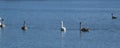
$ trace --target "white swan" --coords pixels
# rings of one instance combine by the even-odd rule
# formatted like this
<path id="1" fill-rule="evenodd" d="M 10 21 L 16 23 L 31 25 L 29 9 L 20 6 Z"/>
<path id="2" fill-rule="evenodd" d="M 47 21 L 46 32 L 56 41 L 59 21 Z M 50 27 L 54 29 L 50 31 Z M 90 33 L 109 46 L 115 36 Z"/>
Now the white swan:
<path id="1" fill-rule="evenodd" d="M 66 32 L 66 29 L 63 25 L 63 21 L 61 21 L 61 30 L 62 32 Z"/>
<path id="2" fill-rule="evenodd" d="M 0 18 L 1 23 L 0 21 L 0 27 L 3 28 L 5 27 L 4 20 L 3 18 Z"/>
<path id="3" fill-rule="evenodd" d="M 25 21 L 24 22 L 24 23 L 22 27 L 20 28 L 25 31 L 28 29 Z"/>

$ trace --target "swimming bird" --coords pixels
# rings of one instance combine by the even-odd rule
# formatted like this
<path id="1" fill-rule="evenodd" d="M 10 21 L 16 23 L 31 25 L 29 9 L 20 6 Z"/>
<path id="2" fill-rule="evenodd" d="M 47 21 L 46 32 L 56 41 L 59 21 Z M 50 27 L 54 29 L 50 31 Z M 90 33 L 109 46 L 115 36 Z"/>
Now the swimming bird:
<path id="1" fill-rule="evenodd" d="M 111 13 L 112 17 L 112 19 L 117 19 L 117 17 L 112 14 L 114 13 Z"/>
<path id="2" fill-rule="evenodd" d="M 80 22 L 80 31 L 85 32 L 89 32 L 89 28 L 82 28 L 82 22 Z"/>
<path id="3" fill-rule="evenodd" d="M 0 18 L 1 22 L 0 23 L 0 27 L 3 28 L 5 27 L 4 20 L 3 18 Z"/>
<path id="4" fill-rule="evenodd" d="M 24 23 L 22 27 L 20 28 L 24 31 L 26 31 L 28 29 L 25 21 L 24 22 Z"/>
<path id="5" fill-rule="evenodd" d="M 62 32 L 66 32 L 66 27 L 63 26 L 63 21 L 61 21 L 61 30 Z"/>

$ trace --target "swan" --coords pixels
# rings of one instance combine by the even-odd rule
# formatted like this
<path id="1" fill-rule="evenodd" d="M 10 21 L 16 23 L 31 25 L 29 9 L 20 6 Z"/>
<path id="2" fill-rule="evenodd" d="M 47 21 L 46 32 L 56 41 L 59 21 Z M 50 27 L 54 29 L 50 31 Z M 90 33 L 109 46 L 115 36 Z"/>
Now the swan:
<path id="1" fill-rule="evenodd" d="M 112 17 L 112 19 L 116 19 L 117 17 L 112 14 L 114 13 L 111 13 Z"/>
<path id="2" fill-rule="evenodd" d="M 61 30 L 62 32 L 66 32 L 66 27 L 63 26 L 63 21 L 61 21 Z"/>
<path id="3" fill-rule="evenodd" d="M 80 31 L 87 32 L 89 32 L 89 28 L 82 28 L 82 22 L 80 22 Z"/>
<path id="4" fill-rule="evenodd" d="M 3 18 L 0 18 L 1 22 L 0 23 L 0 27 L 3 28 L 5 27 L 4 20 Z"/>
<path id="5" fill-rule="evenodd" d="M 20 28 L 25 31 L 28 29 L 26 25 L 26 24 L 25 20 L 24 23 L 22 27 Z"/>

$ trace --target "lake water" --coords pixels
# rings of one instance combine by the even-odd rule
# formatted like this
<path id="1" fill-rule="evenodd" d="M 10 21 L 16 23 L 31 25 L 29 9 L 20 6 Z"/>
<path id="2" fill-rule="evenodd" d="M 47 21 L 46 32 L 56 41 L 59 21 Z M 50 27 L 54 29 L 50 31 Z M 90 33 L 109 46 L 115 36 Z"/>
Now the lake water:
<path id="1" fill-rule="evenodd" d="M 107 1 L 109 0 L 103 1 L 98 1 L 100 0 L 92 1 L 82 1 L 84 0 L 78 1 L 79 0 L 73 1 L 9 1 L 5 0 L 7 1 L 0 1 L 0 17 L 4 18 L 5 20 L 6 27 L 4 28 L 4 32 L 1 28 L 0 35 L 0 48 L 120 48 L 120 9 L 120 5 L 119 7 L 120 1 L 111 1 L 113 0 Z M 64 25 L 67 29 L 67 32 L 65 33 L 63 39 L 61 36 L 61 30 L 60 32 L 61 23 L 62 19 L 64 21 Z M 86 27 L 90 28 L 90 31 L 85 33 L 84 31 L 81 36 L 80 38 L 80 31 L 79 29 L 80 27 L 79 23 L 82 22 L 82 27 Z M 28 28 L 28 30 L 24 32 L 24 31 L 21 30 L 21 26 L 23 25 L 23 21 L 26 20 Z M 112 13 L 117 16 L 117 19 L 113 20 L 112 21 L 111 14 Z"/>

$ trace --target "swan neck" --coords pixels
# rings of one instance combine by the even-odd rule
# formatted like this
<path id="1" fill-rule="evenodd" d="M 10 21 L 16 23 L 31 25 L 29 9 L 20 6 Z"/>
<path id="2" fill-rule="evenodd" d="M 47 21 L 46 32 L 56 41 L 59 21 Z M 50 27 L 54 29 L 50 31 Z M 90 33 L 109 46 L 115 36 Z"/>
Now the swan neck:
<path id="1" fill-rule="evenodd" d="M 63 22 L 62 20 L 61 25 L 63 28 Z"/>
<path id="2" fill-rule="evenodd" d="M 113 13 L 110 14 L 113 16 Z"/>
<path id="3" fill-rule="evenodd" d="M 1 22 L 1 24 L 4 24 L 4 19 L 2 19 Z"/>
<path id="4" fill-rule="evenodd" d="M 26 22 L 24 20 L 24 26 L 26 26 Z"/>
<path id="5" fill-rule="evenodd" d="M 80 21 L 80 30 L 82 27 L 82 23 Z"/>

